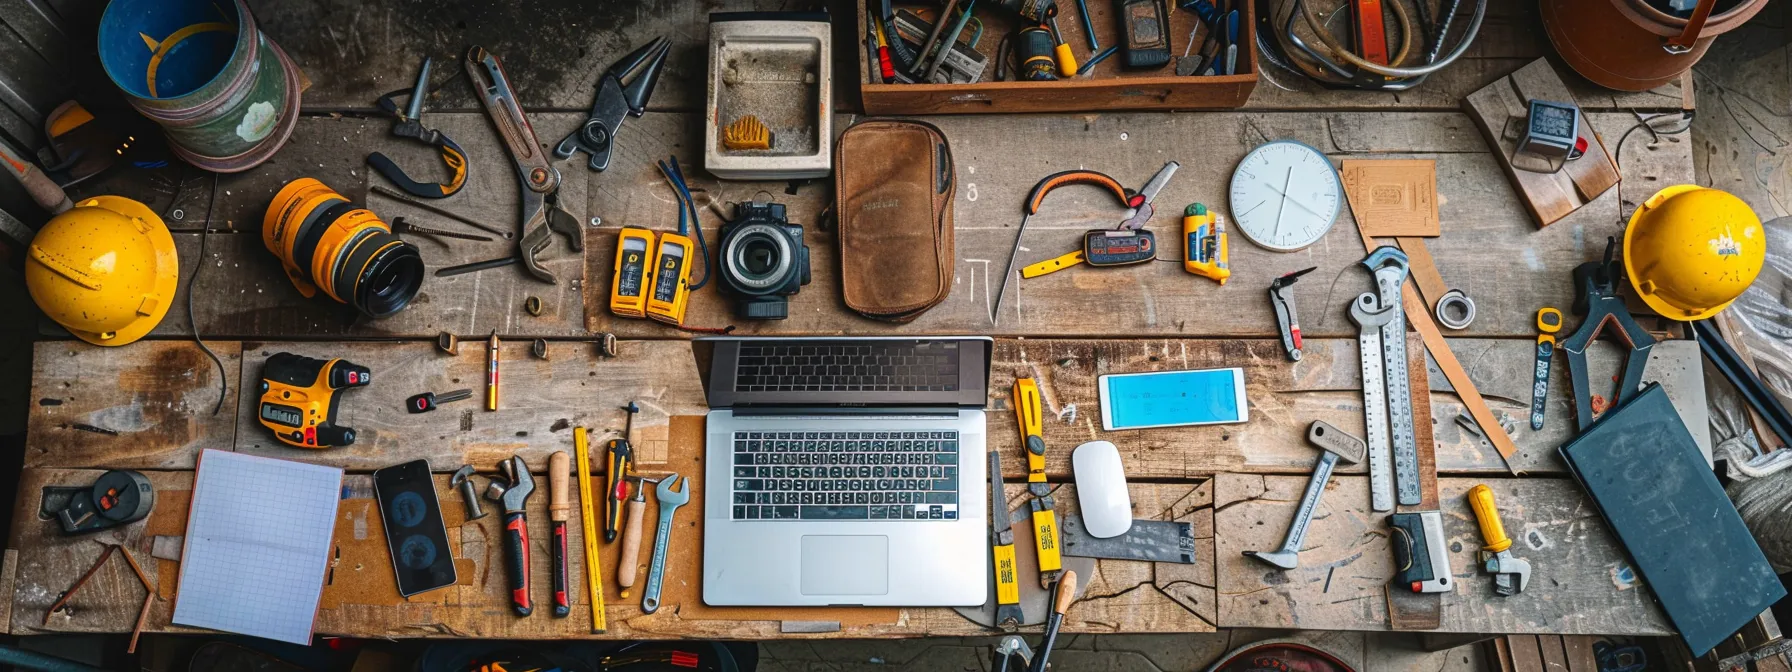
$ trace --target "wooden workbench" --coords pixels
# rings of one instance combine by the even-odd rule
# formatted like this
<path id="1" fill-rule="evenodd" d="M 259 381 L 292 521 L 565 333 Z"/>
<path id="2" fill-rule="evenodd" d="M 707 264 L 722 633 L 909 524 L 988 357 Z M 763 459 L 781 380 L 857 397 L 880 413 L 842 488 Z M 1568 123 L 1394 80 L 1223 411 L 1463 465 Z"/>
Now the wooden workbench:
<path id="1" fill-rule="evenodd" d="M 1335 158 L 1433 158 L 1444 233 L 1427 245 L 1445 281 L 1475 298 L 1480 315 L 1470 329 L 1451 333 L 1451 348 L 1498 413 L 1527 416 L 1535 309 L 1569 304 L 1571 267 L 1597 257 L 1629 208 L 1662 186 L 1693 181 L 1690 144 L 1684 136 L 1634 137 L 1618 154 L 1625 183 L 1548 229 L 1536 230 L 1472 122 L 1457 109 L 1461 97 L 1548 51 L 1529 5 L 1497 2 L 1470 56 L 1409 93 L 1325 92 L 1272 69 L 1245 110 L 1207 113 L 937 117 L 957 160 L 957 277 L 950 299 L 909 325 L 895 326 L 854 317 L 842 307 L 833 239 L 813 225 L 829 194 L 825 184 L 719 182 L 700 171 L 704 9 L 548 3 L 524 25 L 488 25 L 448 10 L 421 16 L 386 2 L 253 3 L 263 26 L 313 80 L 293 142 L 260 169 L 217 179 L 173 169 L 160 181 L 128 173 L 80 192 L 129 194 L 167 212 L 182 259 L 182 295 L 149 340 L 120 349 L 95 348 L 54 333 L 36 348 L 27 454 L 0 580 L 0 632 L 125 632 L 135 620 L 142 592 L 122 564 L 105 566 L 67 612 L 45 621 L 45 609 L 97 555 L 101 542 L 125 543 L 160 581 L 149 629 L 169 632 L 176 562 L 149 559 L 154 536 L 176 534 L 198 451 L 209 447 L 345 467 L 344 524 L 366 542 L 371 469 L 422 457 L 440 473 L 520 454 L 539 469 L 549 452 L 571 449 L 571 427 L 592 427 L 594 444 L 622 429 L 622 403 L 641 402 L 636 428 L 643 470 L 688 469 L 701 448 L 674 439 L 707 410 L 687 334 L 644 321 L 615 319 L 604 307 L 617 226 L 669 229 L 678 217 L 654 160 L 677 155 L 705 200 L 738 201 L 769 194 L 809 231 L 815 281 L 792 300 L 789 321 L 738 325 L 740 334 L 988 334 L 998 337 L 989 398 L 992 449 L 1019 457 L 1007 392 L 1015 376 L 1038 377 L 1047 408 L 1048 469 L 1061 513 L 1075 511 L 1068 452 L 1098 437 L 1120 444 L 1138 516 L 1192 522 L 1198 542 L 1195 566 L 1105 561 L 1065 625 L 1076 632 L 1189 632 L 1231 627 L 1388 630 L 1384 586 L 1391 573 L 1384 523 L 1368 512 L 1363 466 L 1348 467 L 1328 491 L 1297 571 L 1276 573 L 1239 555 L 1278 544 L 1317 453 L 1303 442 L 1306 424 L 1319 418 L 1361 435 L 1360 369 L 1346 301 L 1370 285 L 1356 264 L 1364 252 L 1348 209 L 1327 237 L 1300 253 L 1273 254 L 1233 236 L 1231 280 L 1223 289 L 1168 260 L 1115 270 L 1077 270 L 1010 284 L 999 321 L 988 316 L 1026 190 L 1043 174 L 1083 166 L 1140 184 L 1168 159 L 1182 162 L 1152 227 L 1171 240 L 1182 203 L 1204 201 L 1223 211 L 1231 166 L 1265 140 L 1297 138 Z M 386 321 L 360 320 L 337 304 L 299 297 L 260 242 L 261 213 L 280 184 L 308 175 L 359 199 L 373 180 L 361 157 L 378 148 L 406 166 L 434 165 L 427 150 L 389 137 L 389 120 L 365 114 L 380 91 L 407 86 L 418 55 L 453 56 L 451 46 L 478 41 L 502 56 L 542 141 L 552 143 L 583 120 L 597 73 L 656 32 L 676 43 L 650 114 L 625 122 L 611 169 L 599 175 L 564 161 L 562 199 L 586 225 L 583 264 L 556 241 L 547 257 L 561 284 L 540 284 L 513 268 L 427 281 L 414 305 Z M 1435 368 L 1430 376 L 1431 429 L 1458 590 L 1443 599 L 1440 632 L 1659 634 L 1672 632 L 1594 511 L 1553 454 L 1572 426 L 1565 367 L 1555 367 L 1548 426 L 1536 433 L 1520 420 L 1510 462 L 1454 421 L 1462 404 Z M 385 558 L 346 541 L 317 623 L 319 633 L 374 637 L 453 636 L 555 638 L 587 635 L 582 591 L 571 618 L 513 617 L 503 599 L 495 517 L 452 526 L 464 582 L 409 602 L 376 589 Z M 280 351 L 345 358 L 378 371 L 378 385 L 348 394 L 342 420 L 362 433 L 354 447 L 314 452 L 279 446 L 255 420 L 253 382 L 266 355 Z M 1112 433 L 1100 432 L 1094 380 L 1101 373 L 1244 366 L 1253 418 L 1244 425 Z M 645 616 L 611 586 L 608 637 L 918 636 L 988 632 L 947 609 L 869 610 L 828 633 L 783 632 L 803 616 L 682 604 Z M 163 496 L 151 521 L 87 537 L 64 538 L 35 513 L 43 485 L 87 483 L 104 467 L 145 470 Z M 443 205 L 506 229 L 516 221 L 517 184 L 505 154 L 463 84 L 449 85 L 425 122 L 457 139 L 471 157 L 469 186 Z M 1470 561 L 1478 542 L 1461 492 L 1479 481 L 1493 486 L 1535 575 L 1526 594 L 1498 599 Z M 443 330 L 474 340 L 494 331 L 504 338 L 504 409 L 489 414 L 467 401 L 424 416 L 403 413 L 400 400 L 419 391 L 483 385 L 483 344 L 468 341 L 456 357 L 437 352 L 432 341 Z M 1020 263 L 1060 255 L 1091 222 L 1117 221 L 1122 213 L 1099 193 L 1065 190 L 1030 224 Z M 1560 69 L 1609 144 L 1636 122 L 1631 112 L 1678 108 L 1676 87 L 1643 94 L 1603 93 Z M 1316 265 L 1295 290 L 1308 346 L 1299 364 L 1283 357 L 1264 289 L 1277 274 Z M 1703 413 L 1697 349 L 1683 342 L 1656 348 L 1648 377 L 1662 380 L 1686 413 Z M 430 267 L 503 256 L 505 246 L 419 241 Z M 729 324 L 724 297 L 708 288 L 692 297 L 690 324 Z M 533 516 L 538 593 L 545 584 L 546 497 L 532 498 Z M 187 291 L 200 329 L 223 362 L 222 374 L 188 338 Z M 854 122 L 852 86 L 838 81 L 836 132 Z M 456 227 L 374 195 L 377 213 Z M 1021 502 L 1022 460 L 1005 459 L 1011 503 Z M 602 358 L 593 344 L 601 331 L 622 337 L 618 357 Z M 443 507 L 454 523 L 461 505 L 441 476 Z M 669 591 L 695 596 L 695 576 L 672 576 Z M 526 354 L 532 337 L 551 338 L 548 361 Z M 673 553 L 697 553 L 696 530 L 675 538 Z M 352 12 L 358 19 L 315 30 L 330 12 Z M 522 311 L 527 296 L 543 300 L 540 317 Z M 713 244 L 719 219 L 706 212 L 702 223 Z M 1615 367 L 1611 352 L 1595 351 L 1597 365 Z"/>

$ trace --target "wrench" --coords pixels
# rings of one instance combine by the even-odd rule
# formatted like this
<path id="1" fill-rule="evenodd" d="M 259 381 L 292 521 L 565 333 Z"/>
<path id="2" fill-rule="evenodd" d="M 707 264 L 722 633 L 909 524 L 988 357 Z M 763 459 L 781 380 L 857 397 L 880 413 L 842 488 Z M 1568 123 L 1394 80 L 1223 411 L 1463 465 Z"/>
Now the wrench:
<path id="1" fill-rule="evenodd" d="M 1308 440 L 1323 450 L 1322 455 L 1311 476 L 1305 492 L 1281 548 L 1276 551 L 1243 551 L 1244 556 L 1253 557 L 1282 569 L 1295 569 L 1298 565 L 1298 555 L 1311 520 L 1335 466 L 1340 460 L 1353 464 L 1362 460 L 1368 447 L 1359 439 L 1346 433 L 1323 421 L 1315 421 L 1309 426 Z"/>
<path id="2" fill-rule="evenodd" d="M 1375 277 L 1381 306 L 1392 311 L 1392 319 L 1381 328 L 1391 440 L 1397 499 L 1400 505 L 1418 505 L 1421 497 L 1416 451 L 1416 441 L 1406 349 L 1406 322 L 1403 309 L 1402 288 L 1410 274 L 1408 256 L 1397 247 L 1384 246 L 1376 249 L 1361 262 Z"/>
<path id="3" fill-rule="evenodd" d="M 656 612 L 660 605 L 660 597 L 664 567 L 675 511 L 690 500 L 688 479 L 674 473 L 660 481 L 656 489 L 656 498 L 659 508 L 659 519 L 647 586 L 643 596 L 642 605 L 643 612 L 650 614 Z M 676 489 L 682 481 L 684 488 L 682 492 Z"/>

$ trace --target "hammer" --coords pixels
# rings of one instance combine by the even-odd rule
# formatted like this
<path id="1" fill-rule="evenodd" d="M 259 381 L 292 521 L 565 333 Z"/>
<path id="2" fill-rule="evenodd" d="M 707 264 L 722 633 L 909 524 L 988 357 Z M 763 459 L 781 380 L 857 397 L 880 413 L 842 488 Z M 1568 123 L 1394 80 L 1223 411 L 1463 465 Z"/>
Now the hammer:
<path id="1" fill-rule="evenodd" d="M 1315 421 L 1309 427 L 1308 440 L 1323 451 L 1310 479 L 1294 519 L 1289 528 L 1282 547 L 1275 551 L 1243 551 L 1244 556 L 1252 557 L 1284 570 L 1297 568 L 1298 555 L 1312 517 L 1335 466 L 1341 460 L 1352 465 L 1361 461 L 1367 452 L 1366 444 L 1360 439 L 1346 433 L 1323 421 Z"/>

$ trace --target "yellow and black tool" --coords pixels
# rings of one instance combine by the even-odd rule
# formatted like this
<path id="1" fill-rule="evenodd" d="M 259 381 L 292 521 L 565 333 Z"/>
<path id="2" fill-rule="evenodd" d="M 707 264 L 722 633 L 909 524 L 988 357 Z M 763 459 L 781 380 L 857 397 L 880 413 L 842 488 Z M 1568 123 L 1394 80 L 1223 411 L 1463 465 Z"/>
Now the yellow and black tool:
<path id="1" fill-rule="evenodd" d="M 458 192 L 465 184 L 468 172 L 468 164 L 464 150 L 449 137 L 437 130 L 424 127 L 420 122 L 428 92 L 432 61 L 425 57 L 413 89 L 390 92 L 378 99 L 378 107 L 398 118 L 392 129 L 392 136 L 414 139 L 437 148 L 445 165 L 449 168 L 451 175 L 446 183 L 422 183 L 411 178 L 389 158 L 378 152 L 370 153 L 366 160 L 369 165 L 404 191 L 421 198 L 444 198 Z M 408 93 L 408 104 L 402 111 L 398 108 L 394 98 Z"/>
<path id="2" fill-rule="evenodd" d="M 679 222 L 677 233 L 657 233 L 643 228 L 624 227 L 619 234 L 618 250 L 613 269 L 610 303 L 611 311 L 620 317 L 647 318 L 683 329 L 689 294 L 708 283 L 709 260 L 695 206 L 677 161 L 674 157 L 670 163 L 662 161 L 657 164 L 679 200 Z M 701 260 L 705 268 L 704 279 L 694 284 L 689 282 L 693 254 Z M 689 235 L 695 228 L 696 245 Z"/>
<path id="3" fill-rule="evenodd" d="M 632 433 L 632 420 L 640 408 L 632 401 L 622 409 L 628 412 L 623 437 L 608 441 L 606 447 L 607 456 L 606 475 L 606 508 L 604 520 L 604 539 L 606 543 L 615 541 L 621 524 L 627 492 L 627 479 L 633 472 L 634 457 L 630 437 Z"/>
<path id="4" fill-rule="evenodd" d="M 281 261 L 284 271 L 301 294 L 309 299 L 320 292 L 373 318 L 384 318 L 404 308 L 419 293 L 425 269 L 418 247 L 394 235 L 390 226 L 369 209 L 354 203 L 314 178 L 298 178 L 281 187 L 265 212 L 262 230 L 263 245 Z"/>
<path id="5" fill-rule="evenodd" d="M 1020 596 L 1014 534 L 1010 520 L 1002 474 L 1000 453 L 992 450 L 989 454 L 989 483 L 991 503 L 988 518 L 990 522 L 993 565 L 993 579 L 996 588 L 997 608 L 994 624 L 1002 628 L 1013 628 L 1022 624 L 1024 617 L 1019 602 Z"/>
<path id="6" fill-rule="evenodd" d="M 339 359 L 322 360 L 283 352 L 272 355 L 264 362 L 261 372 L 261 393 L 258 414 L 261 424 L 270 429 L 281 443 L 304 448 L 326 448 L 352 445 L 355 440 L 355 430 L 336 424 L 340 390 L 367 386 L 371 380 L 370 369 Z"/>
<path id="7" fill-rule="evenodd" d="M 1231 275 L 1228 260 L 1228 245 L 1224 217 L 1209 210 L 1203 203 L 1192 203 L 1185 209 L 1182 229 L 1185 242 L 1185 252 L 1184 269 L 1190 273 L 1208 278 L 1223 286 Z"/>
<path id="8" fill-rule="evenodd" d="M 641 318 L 646 316 L 646 294 L 653 281 L 653 275 L 656 267 L 651 258 L 656 250 L 654 233 L 650 230 L 632 227 L 623 227 L 619 233 L 611 287 L 610 306 L 612 313 L 620 317 Z"/>
<path id="9" fill-rule="evenodd" d="M 603 634 L 607 628 L 603 590 L 603 581 L 597 536 L 594 497 L 591 482 L 589 444 L 586 427 L 577 427 L 574 432 L 575 448 L 575 468 L 579 491 L 588 594 L 592 613 L 592 634 Z"/>
<path id="10" fill-rule="evenodd" d="M 1057 581 L 1062 572 L 1062 559 L 1053 501 L 1045 477 L 1045 445 L 1043 439 L 1043 414 L 1041 396 L 1035 380 L 1031 378 L 1016 379 L 1013 390 L 1013 404 L 1018 420 L 1028 463 L 1028 490 L 1033 498 L 1029 503 L 1035 538 L 1041 585 L 1048 588 Z"/>

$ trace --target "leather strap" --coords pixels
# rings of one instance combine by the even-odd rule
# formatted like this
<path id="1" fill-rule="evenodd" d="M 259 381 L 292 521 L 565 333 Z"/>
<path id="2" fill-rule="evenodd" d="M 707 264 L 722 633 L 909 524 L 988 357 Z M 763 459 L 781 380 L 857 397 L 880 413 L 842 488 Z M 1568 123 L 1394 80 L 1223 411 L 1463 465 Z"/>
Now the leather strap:
<path id="1" fill-rule="evenodd" d="M 1663 46 L 1664 50 L 1671 54 L 1678 55 L 1690 52 L 1701 35 L 1703 28 L 1714 8 L 1717 0 L 1699 0 L 1683 31 L 1679 36 L 1666 39 Z"/>

